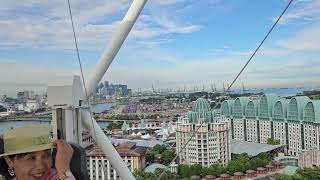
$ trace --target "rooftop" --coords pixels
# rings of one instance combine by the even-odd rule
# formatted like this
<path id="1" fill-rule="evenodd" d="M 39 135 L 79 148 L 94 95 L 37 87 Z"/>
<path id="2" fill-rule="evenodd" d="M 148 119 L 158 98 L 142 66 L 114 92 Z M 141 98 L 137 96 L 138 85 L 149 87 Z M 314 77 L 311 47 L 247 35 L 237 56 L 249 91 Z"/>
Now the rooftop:
<path id="1" fill-rule="evenodd" d="M 285 147 L 287 145 L 276 145 L 262 144 L 258 143 L 241 141 L 232 139 L 231 142 L 231 153 L 235 154 L 239 154 L 246 153 L 250 156 L 255 156 L 263 152 L 268 152 L 276 149 Z"/>
<path id="2" fill-rule="evenodd" d="M 109 138 L 112 143 L 116 146 L 119 144 L 121 144 L 125 142 L 131 142 L 136 143 L 136 146 L 146 147 L 151 148 L 158 144 L 161 145 L 163 144 L 163 141 L 155 140 L 137 140 L 121 139 Z"/>
<path id="3" fill-rule="evenodd" d="M 126 142 L 124 143 L 119 145 L 115 147 L 117 151 L 120 155 L 121 156 L 141 156 L 145 154 L 147 149 L 146 147 L 136 146 L 136 144 L 131 142 Z M 98 146 L 87 147 L 86 152 L 87 156 L 105 156 L 104 154 Z"/>

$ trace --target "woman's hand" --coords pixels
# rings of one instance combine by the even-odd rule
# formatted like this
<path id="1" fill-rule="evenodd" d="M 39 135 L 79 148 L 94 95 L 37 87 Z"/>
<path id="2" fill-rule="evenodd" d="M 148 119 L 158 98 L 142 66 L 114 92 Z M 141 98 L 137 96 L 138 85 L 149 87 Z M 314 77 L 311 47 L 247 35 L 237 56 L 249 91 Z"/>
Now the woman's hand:
<path id="1" fill-rule="evenodd" d="M 67 143 L 63 140 L 55 140 L 52 144 L 56 146 L 57 151 L 55 159 L 55 166 L 58 173 L 64 173 L 70 171 L 70 164 L 72 156 L 74 151 L 70 144 Z"/>

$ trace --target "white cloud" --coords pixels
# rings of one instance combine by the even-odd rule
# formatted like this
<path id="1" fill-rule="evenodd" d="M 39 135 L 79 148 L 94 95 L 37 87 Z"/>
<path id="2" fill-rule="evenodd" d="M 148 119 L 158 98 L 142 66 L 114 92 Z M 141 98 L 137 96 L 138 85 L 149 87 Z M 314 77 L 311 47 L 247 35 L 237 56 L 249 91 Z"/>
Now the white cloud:
<path id="1" fill-rule="evenodd" d="M 292 36 L 292 37 L 281 40 L 278 41 L 278 44 L 282 47 L 295 50 L 302 50 L 319 49 L 320 47 L 320 43 L 319 45 L 320 39 L 320 25 L 318 24 L 317 24 L 304 29 Z"/>
<path id="2" fill-rule="evenodd" d="M 129 87 L 136 89 L 141 88 L 146 89 L 150 88 L 152 84 L 162 88 L 171 88 L 175 89 L 182 88 L 186 85 L 190 88 L 194 86 L 200 86 L 204 85 L 208 88 L 212 83 L 216 83 L 220 88 L 223 83 L 230 84 L 245 63 L 245 59 L 244 56 L 227 56 L 224 58 L 211 60 L 194 60 L 191 62 L 186 62 L 180 59 L 178 65 L 166 66 L 161 68 L 157 67 L 125 67 L 115 66 L 108 72 L 104 78 L 113 82 L 121 82 L 129 84 Z M 313 63 L 309 61 L 311 60 L 298 57 L 302 59 L 294 59 L 289 61 L 276 59 L 269 59 L 269 61 L 262 62 L 258 60 L 253 61 L 243 73 L 241 79 L 247 87 L 275 87 L 306 86 L 314 84 L 318 84 L 318 77 L 320 74 L 318 71 L 319 63 L 315 61 Z M 241 81 L 238 80 L 233 88 L 237 88 L 241 87 Z"/>
<path id="3" fill-rule="evenodd" d="M 292 22 L 296 20 L 312 21 L 316 21 L 319 20 L 320 16 L 320 10 L 319 12 L 320 6 L 320 1 L 318 0 L 302 0 L 300 1 L 293 1 L 296 3 L 293 3 L 291 8 L 289 8 L 288 12 L 282 17 L 279 23 L 284 24 L 288 24 L 286 23 Z M 275 20 L 279 17 L 277 17 L 273 19 Z"/>
<path id="4" fill-rule="evenodd" d="M 2 28 L 0 30 L 0 45 L 4 46 L 35 47 L 65 49 L 69 49 L 74 47 L 73 42 L 72 30 L 66 1 L 59 0 L 55 1 L 32 1 L 30 0 L 20 4 L 12 1 L 0 1 L 0 24 Z M 91 48 L 103 47 L 110 39 L 118 24 L 131 2 L 130 0 L 113 0 L 97 1 L 99 0 L 89 1 L 81 0 L 79 1 L 71 1 L 72 8 L 77 36 L 79 40 L 80 48 L 86 49 Z M 138 21 L 129 37 L 137 39 L 142 39 L 155 40 L 157 43 L 157 38 L 163 39 L 162 35 L 167 35 L 171 33 L 190 33 L 199 30 L 201 26 L 190 24 L 186 25 L 177 19 L 171 19 L 163 16 L 161 21 L 157 21 L 156 14 L 145 14 L 150 10 L 146 9 Z M 162 1 L 151 1 L 149 8 L 159 8 L 181 2 L 177 0 L 170 0 Z M 175 16 L 170 11 L 164 12 L 170 16 Z"/>
<path id="5" fill-rule="evenodd" d="M 169 10 L 169 6 L 184 1 L 178 0 L 149 0 L 150 4 L 140 17 L 129 37 L 130 45 L 124 47 L 118 57 L 122 61 L 131 61 L 131 63 L 124 64 L 113 64 L 104 78 L 113 82 L 129 84 L 129 88 L 151 88 L 152 83 L 164 88 L 183 88 L 185 84 L 192 89 L 193 85 L 202 86 L 203 84 L 207 87 L 214 82 L 220 87 L 223 83 L 230 83 L 249 57 L 252 52 L 232 49 L 232 45 L 225 45 L 203 58 L 185 59 L 178 54 L 160 46 L 171 41 L 170 35 L 179 33 L 184 34 L 201 30 L 203 26 L 188 22 L 189 18 L 185 18 L 183 13 Z M 74 49 L 72 31 L 68 14 L 66 1 L 29 1 L 18 3 L 14 1 L 0 1 L 0 46 L 17 46 L 31 48 L 39 48 Z M 313 66 L 306 64 L 311 61 L 302 55 L 289 61 L 287 56 L 297 50 L 306 49 L 318 49 L 320 27 L 316 25 L 301 32 L 290 38 L 280 40 L 277 46 L 263 47 L 243 75 L 242 79 L 247 87 L 289 86 L 300 84 L 315 83 L 319 74 L 317 68 L 320 64 L 313 60 Z M 131 1 L 127 0 L 89 1 L 71 1 L 73 9 L 75 22 L 80 48 L 91 49 L 103 48 L 110 38 L 121 18 Z M 78 74 L 78 70 L 73 70 L 49 66 L 45 63 L 40 64 L 16 63 L 10 63 L 0 58 L 0 76 L 5 77 L 9 74 L 15 75 L 7 78 L 0 79 L 0 87 L 27 87 L 31 85 L 38 87 L 43 87 L 50 76 Z M 288 22 L 299 17 L 314 19 L 317 12 L 308 9 L 310 16 L 295 12 L 295 16 L 289 14 L 295 11 L 290 11 L 286 21 Z M 19 9 L 33 8 L 38 5 L 44 11 L 39 14 L 14 14 Z M 262 56 L 269 61 L 265 62 L 261 61 Z M 133 43 L 132 39 L 137 40 Z M 188 9 L 193 7 L 189 5 Z"/>

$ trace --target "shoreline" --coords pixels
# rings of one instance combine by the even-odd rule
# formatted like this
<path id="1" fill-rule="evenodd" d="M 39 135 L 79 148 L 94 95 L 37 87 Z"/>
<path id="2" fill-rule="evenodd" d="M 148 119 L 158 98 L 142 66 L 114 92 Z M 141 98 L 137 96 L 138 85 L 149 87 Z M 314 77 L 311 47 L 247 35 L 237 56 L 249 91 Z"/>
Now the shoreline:
<path id="1" fill-rule="evenodd" d="M 45 122 L 51 122 L 51 119 L 0 119 L 0 122 L 15 122 L 24 121 L 28 121 L 32 122 L 36 121 L 40 122 L 38 121 Z"/>

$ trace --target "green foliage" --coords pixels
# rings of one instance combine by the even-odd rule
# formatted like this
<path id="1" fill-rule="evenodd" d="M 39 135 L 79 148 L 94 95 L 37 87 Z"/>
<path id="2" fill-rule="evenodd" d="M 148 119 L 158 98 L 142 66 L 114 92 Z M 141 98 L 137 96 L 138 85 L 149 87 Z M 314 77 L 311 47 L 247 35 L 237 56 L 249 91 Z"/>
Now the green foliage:
<path id="1" fill-rule="evenodd" d="M 255 157 L 251 159 L 249 163 L 250 170 L 251 169 L 255 169 L 259 167 L 263 167 L 269 164 L 270 161 L 266 159 L 263 159 Z"/>
<path id="2" fill-rule="evenodd" d="M 229 164 L 228 162 L 227 169 L 228 171 L 232 173 L 237 172 L 243 172 L 247 170 L 248 168 L 249 170 L 249 162 L 247 161 L 236 160 L 232 160 Z"/>
<path id="3" fill-rule="evenodd" d="M 278 180 L 313 180 L 320 179 L 320 167 L 309 167 L 311 168 L 298 169 L 296 173 L 297 174 L 291 175 L 293 176 L 285 175 L 279 175 L 275 178 Z"/>
<path id="4" fill-rule="evenodd" d="M 145 172 L 141 170 L 137 170 L 133 173 L 136 179 L 137 180 L 143 180 L 148 179 L 153 180 L 151 179 L 156 179 L 156 177 L 154 173 Z"/>
<path id="5" fill-rule="evenodd" d="M 312 167 L 314 168 L 310 168 L 298 169 L 296 174 L 299 176 L 300 176 L 304 179 L 309 180 L 320 179 L 320 167 Z"/>
<path id="6" fill-rule="evenodd" d="M 261 153 L 259 154 L 255 157 L 251 158 L 249 162 L 250 164 L 250 169 L 255 169 L 259 167 L 263 167 L 269 164 L 272 159 L 272 158 L 269 157 L 267 153 Z"/>
<path id="7" fill-rule="evenodd" d="M 203 177 L 207 175 L 209 175 L 210 172 L 208 167 L 202 167 L 202 171 L 201 174 Z"/>
<path id="8" fill-rule="evenodd" d="M 165 171 L 161 178 L 163 180 L 168 180 L 166 179 L 171 180 L 178 180 L 183 179 L 176 173 L 171 173 L 171 172 L 167 170 L 166 173 Z M 163 169 L 157 169 L 155 173 L 154 173 L 157 179 L 159 176 L 160 176 L 163 171 Z"/>
<path id="9" fill-rule="evenodd" d="M 255 157 L 262 159 L 268 160 L 270 161 L 273 159 L 270 157 L 269 156 L 267 153 L 263 152 L 261 153 L 260 153 Z"/>
<path id="10" fill-rule="evenodd" d="M 145 172 L 141 170 L 137 170 L 133 173 L 136 179 L 137 180 L 157 180 L 157 179 L 163 171 L 163 169 L 158 169 L 153 173 Z M 162 179 L 166 180 L 164 179 L 177 180 L 182 178 L 176 173 L 172 173 L 168 171 L 166 171 L 162 176 L 161 180 Z"/>
<path id="11" fill-rule="evenodd" d="M 180 176 L 184 178 L 189 177 L 193 175 L 195 175 L 203 177 L 207 175 L 219 176 L 220 175 L 227 172 L 228 170 L 230 173 L 239 172 L 244 172 L 249 169 L 255 169 L 258 167 L 263 167 L 269 164 L 271 160 L 271 158 L 265 153 L 261 153 L 255 157 L 251 157 L 244 153 L 244 154 L 235 155 L 235 154 L 232 155 L 232 159 L 226 167 L 220 164 L 214 164 L 209 167 L 202 167 L 202 166 L 198 164 L 190 165 L 191 166 L 183 165 L 179 165 L 178 168 L 178 172 Z"/>
<path id="12" fill-rule="evenodd" d="M 155 154 L 160 154 L 164 152 L 166 149 L 166 147 L 162 145 L 157 144 L 157 145 L 152 148 L 152 150 L 153 150 L 157 153 Z"/>
<path id="13" fill-rule="evenodd" d="M 244 153 L 240 154 L 232 154 L 232 160 L 237 160 L 245 162 L 250 160 L 250 158 L 247 153 Z"/>
<path id="14" fill-rule="evenodd" d="M 119 129 L 121 129 L 123 122 L 111 122 L 107 127 L 108 130 Z"/>
<path id="15" fill-rule="evenodd" d="M 274 145 L 279 145 L 280 144 L 280 140 L 271 138 L 268 138 L 267 140 L 267 144 Z"/>
<path id="16" fill-rule="evenodd" d="M 189 171 L 190 173 L 190 167 L 189 166 L 184 164 L 180 164 L 178 167 L 178 174 L 183 178 L 185 178 L 190 177 Z"/>
<path id="17" fill-rule="evenodd" d="M 160 103 L 164 100 L 160 98 L 147 98 L 145 99 L 140 99 L 139 102 L 142 103 L 147 104 Z"/>
<path id="18" fill-rule="evenodd" d="M 0 112 L 6 112 L 7 110 L 7 109 L 0 105 Z"/>
<path id="19" fill-rule="evenodd" d="M 149 119 L 157 119 L 159 117 L 160 118 L 167 117 L 164 115 L 160 114 L 156 113 L 156 114 L 145 115 L 144 118 Z"/>
<path id="20" fill-rule="evenodd" d="M 102 117 L 106 119 L 119 120 L 140 120 L 141 118 L 136 114 L 116 114 L 118 115 L 110 114 L 106 114 Z"/>
<path id="21" fill-rule="evenodd" d="M 150 163 L 153 163 L 156 155 L 159 154 L 161 154 L 161 163 L 166 164 L 164 165 L 169 165 L 171 161 L 172 161 L 175 156 L 175 152 L 172 150 L 167 150 L 165 146 L 161 145 L 158 144 L 152 148 L 147 150 L 146 157 L 146 161 Z"/>
<path id="22" fill-rule="evenodd" d="M 292 176 L 283 174 L 279 174 L 276 176 L 276 180 L 303 180 L 303 178 L 297 175 Z"/>
<path id="23" fill-rule="evenodd" d="M 146 153 L 146 162 L 153 163 L 155 158 L 156 153 L 154 153 L 156 152 L 150 149 L 148 149 Z"/>
<path id="24" fill-rule="evenodd" d="M 233 154 L 232 157 L 232 159 L 227 166 L 227 170 L 231 172 L 231 173 L 238 172 L 244 172 L 249 169 L 255 169 L 258 167 L 263 167 L 269 164 L 271 160 L 267 153 L 261 153 L 256 156 L 257 157 L 252 157 L 252 158 L 245 153 L 237 155 Z"/>
<path id="25" fill-rule="evenodd" d="M 189 175 L 191 176 L 196 175 L 200 176 L 202 172 L 202 165 L 198 164 L 192 164 L 194 165 L 190 165 L 190 170 Z"/>
<path id="26" fill-rule="evenodd" d="M 173 160 L 175 156 L 175 152 L 172 150 L 165 150 L 161 155 L 161 160 L 162 164 L 167 165 L 169 165 L 172 160 Z"/>
<path id="27" fill-rule="evenodd" d="M 206 175 L 212 175 L 217 176 L 226 172 L 226 168 L 220 164 L 214 164 L 210 166 L 209 169 L 209 173 Z"/>
<path id="28" fill-rule="evenodd" d="M 187 165 L 182 164 L 178 166 L 178 174 L 183 178 L 187 178 L 191 176 L 195 175 L 203 177 L 207 175 L 212 175 L 217 176 L 226 172 L 226 168 L 220 164 L 214 164 L 209 167 L 203 167 L 199 164 L 194 164 L 189 166 Z"/>
<path id="29" fill-rule="evenodd" d="M 178 168 L 179 175 L 184 178 L 189 177 L 193 175 L 195 175 L 203 177 L 207 175 L 211 175 L 218 176 L 221 174 L 226 173 L 227 170 L 231 173 L 238 172 L 244 172 L 249 169 L 255 169 L 258 167 L 264 166 L 270 163 L 270 159 L 267 154 L 262 153 L 257 156 L 250 159 L 250 157 L 246 154 L 234 155 L 233 158 L 226 167 L 220 164 L 214 164 L 209 167 L 203 167 L 199 164 L 195 164 L 190 166 L 184 165 L 179 165 Z"/>

